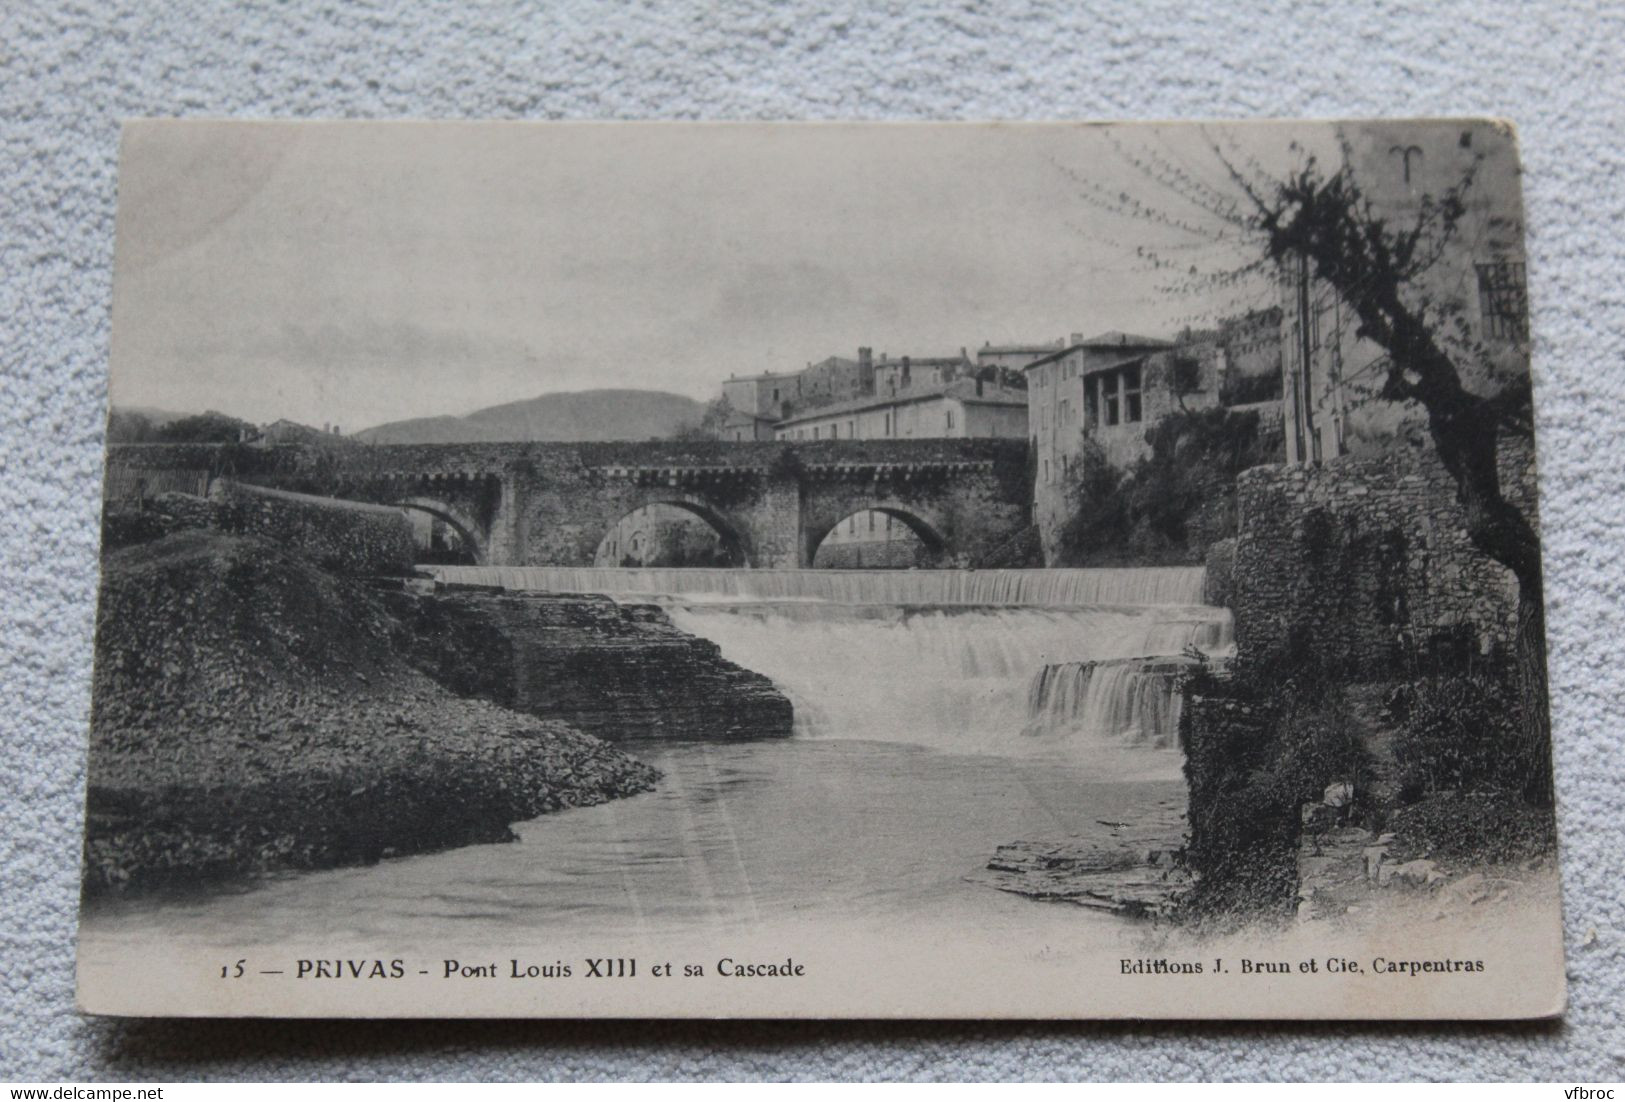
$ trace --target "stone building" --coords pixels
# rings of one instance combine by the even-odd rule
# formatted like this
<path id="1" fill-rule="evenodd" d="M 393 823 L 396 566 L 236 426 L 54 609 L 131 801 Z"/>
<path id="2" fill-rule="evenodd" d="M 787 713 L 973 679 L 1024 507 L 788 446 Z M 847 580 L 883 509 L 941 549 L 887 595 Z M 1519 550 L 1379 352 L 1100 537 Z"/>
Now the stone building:
<path id="1" fill-rule="evenodd" d="M 794 374 L 768 372 L 759 375 L 732 376 L 722 384 L 722 395 L 737 415 L 760 417 L 773 420 L 781 416 L 786 403 L 792 402 L 798 391 L 798 377 Z"/>
<path id="2" fill-rule="evenodd" d="M 954 438 L 1024 438 L 1027 434 L 1027 394 L 970 378 L 961 378 L 950 382 L 911 386 L 894 394 L 884 390 L 874 395 L 812 408 L 780 421 L 775 428 L 778 440 L 894 439 L 935 437 Z"/>
<path id="3" fill-rule="evenodd" d="M 1521 190 L 1515 140 L 1510 130 L 1491 122 L 1362 123 L 1345 129 L 1350 171 L 1376 214 L 1396 230 L 1413 225 L 1426 200 L 1437 200 L 1472 171 L 1474 175 L 1453 240 L 1407 291 L 1412 307 L 1427 302 L 1429 319 L 1453 319 L 1439 330 L 1448 337 L 1467 386 L 1486 393 L 1499 389 L 1509 375 L 1528 373 L 1528 332 Z M 1371 454 L 1385 450 L 1404 421 L 1417 417 L 1417 411 L 1372 398 L 1382 380 L 1385 354 L 1373 343 L 1355 336 L 1359 324 L 1345 301 L 1312 274 L 1304 258 L 1288 258 L 1279 271 L 1282 314 L 1280 343 L 1285 352 L 1284 411 L 1288 462 L 1318 462 L 1348 454 Z M 1470 347 L 1481 343 L 1485 354 L 1482 362 Z"/>
<path id="4" fill-rule="evenodd" d="M 870 348 L 860 348 L 856 360 L 832 356 L 794 372 L 771 372 L 747 376 L 732 376 L 722 384 L 723 396 L 735 412 L 738 424 L 730 424 L 727 439 L 772 439 L 772 435 L 745 436 L 744 431 L 755 427 L 746 424 L 744 419 L 752 417 L 772 423 L 806 408 L 849 400 L 875 393 L 874 360 Z"/>
<path id="5" fill-rule="evenodd" d="M 1060 531 L 1071 511 L 1071 479 L 1086 447 L 1098 447 L 1112 465 L 1122 469 L 1151 454 L 1147 430 L 1172 413 L 1224 406 L 1241 410 L 1255 409 L 1269 420 L 1278 420 L 1280 390 L 1279 311 L 1267 310 L 1224 319 L 1210 330 L 1185 332 L 1174 342 L 1113 331 L 1085 340 L 1075 333 L 1071 344 L 1027 365 L 1028 429 L 1034 468 L 1034 515 L 1047 561 L 1055 561 Z"/>
<path id="6" fill-rule="evenodd" d="M 873 392 L 875 384 L 871 350 L 861 347 L 855 360 L 832 356 L 816 363 L 809 363 L 797 376 L 798 392 L 793 401 L 797 409 L 809 406 L 853 399 Z"/>
<path id="7" fill-rule="evenodd" d="M 884 397 L 902 395 L 914 390 L 929 390 L 942 387 L 961 378 L 974 378 L 977 374 L 977 365 L 969 359 L 964 348 L 957 357 L 919 357 L 907 355 L 892 359 L 884 353 L 874 365 L 872 389 L 865 393 Z"/>

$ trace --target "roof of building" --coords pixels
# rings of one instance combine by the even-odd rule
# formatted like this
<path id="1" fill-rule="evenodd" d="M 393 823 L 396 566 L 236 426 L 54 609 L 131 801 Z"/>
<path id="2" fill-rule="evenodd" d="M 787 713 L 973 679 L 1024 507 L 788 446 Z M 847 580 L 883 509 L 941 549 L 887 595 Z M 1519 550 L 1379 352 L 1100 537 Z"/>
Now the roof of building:
<path id="1" fill-rule="evenodd" d="M 884 356 L 873 361 L 875 367 L 891 367 L 902 366 L 906 360 L 911 366 L 930 365 L 962 365 L 971 363 L 967 355 L 923 356 L 904 355 L 895 357 Z"/>
<path id="2" fill-rule="evenodd" d="M 1062 358 L 1078 349 L 1160 349 L 1173 347 L 1175 342 L 1116 331 L 1108 331 L 1096 336 L 1055 351 L 1049 355 L 1023 366 L 1022 371 Z"/>
<path id="3" fill-rule="evenodd" d="M 777 419 L 772 417 L 735 410 L 730 407 L 730 412 L 723 422 L 724 426 L 735 426 L 750 423 L 774 423 Z"/>
<path id="4" fill-rule="evenodd" d="M 1052 342 L 1023 344 L 1019 343 L 998 345 L 986 344 L 977 350 L 978 355 L 987 354 L 1025 354 L 1052 353 L 1065 346 L 1063 341 Z"/>
<path id="5" fill-rule="evenodd" d="M 836 355 L 831 355 L 822 360 L 811 363 L 796 374 L 800 374 L 812 369 L 836 366 L 854 368 L 861 366 L 859 361 Z"/>
<path id="6" fill-rule="evenodd" d="M 948 383 L 911 388 L 894 395 L 874 395 L 813 407 L 776 423 L 781 427 L 844 414 L 937 399 L 950 398 L 972 404 L 1026 407 L 1027 399 L 1025 392 L 984 386 L 982 395 L 976 393 L 976 380 L 960 379 Z"/>

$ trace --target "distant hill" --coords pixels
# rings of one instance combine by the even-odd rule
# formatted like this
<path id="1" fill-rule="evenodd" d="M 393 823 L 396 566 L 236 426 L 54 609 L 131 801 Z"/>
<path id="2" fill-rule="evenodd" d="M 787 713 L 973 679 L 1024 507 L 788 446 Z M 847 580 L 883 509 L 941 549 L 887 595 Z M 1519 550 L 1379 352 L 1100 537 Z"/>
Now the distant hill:
<path id="1" fill-rule="evenodd" d="M 153 427 L 160 427 L 168 423 L 194 415 L 190 413 L 173 411 L 156 407 L 138 406 L 114 406 L 112 412 L 116 414 L 133 415 L 146 419 Z"/>
<path id="2" fill-rule="evenodd" d="M 547 394 L 531 399 L 484 408 L 464 416 L 436 416 L 386 423 L 351 434 L 351 439 L 375 444 L 639 440 L 669 436 L 682 425 L 698 422 L 704 413 L 704 403 L 674 393 L 639 389 L 600 389 L 584 391 Z"/>

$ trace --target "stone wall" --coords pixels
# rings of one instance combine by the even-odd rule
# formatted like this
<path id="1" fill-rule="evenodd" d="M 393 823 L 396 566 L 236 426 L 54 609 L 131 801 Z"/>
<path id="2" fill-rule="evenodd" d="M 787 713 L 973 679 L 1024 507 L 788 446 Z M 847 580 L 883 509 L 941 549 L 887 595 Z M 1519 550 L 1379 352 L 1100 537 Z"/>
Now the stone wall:
<path id="1" fill-rule="evenodd" d="M 416 554 L 410 522 L 399 509 L 274 490 L 217 479 L 209 494 L 217 512 L 216 527 L 236 534 L 260 536 L 298 553 L 326 569 L 353 574 L 388 574 L 409 572 Z"/>
<path id="2" fill-rule="evenodd" d="M 1510 572 L 1478 551 L 1469 541 L 1454 482 L 1429 444 L 1396 442 L 1394 449 L 1378 458 L 1341 458 L 1319 466 L 1274 466 L 1251 469 L 1238 479 L 1239 523 L 1228 602 L 1234 612 L 1239 653 L 1244 660 L 1263 661 L 1288 652 L 1315 658 L 1357 675 L 1376 675 L 1415 660 L 1451 655 L 1455 661 L 1510 652 L 1516 631 L 1517 586 Z M 1534 458 L 1528 441 L 1503 440 L 1500 452 L 1503 487 L 1534 518 Z"/>

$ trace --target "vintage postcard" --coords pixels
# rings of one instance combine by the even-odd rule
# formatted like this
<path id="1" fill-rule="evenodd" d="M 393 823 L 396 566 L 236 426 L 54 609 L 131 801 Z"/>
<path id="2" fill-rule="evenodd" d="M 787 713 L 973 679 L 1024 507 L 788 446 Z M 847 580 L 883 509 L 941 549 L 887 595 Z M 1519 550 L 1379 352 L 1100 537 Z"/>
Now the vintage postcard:
<path id="1" fill-rule="evenodd" d="M 121 141 L 108 437 L 78 966 L 80 1007 L 100 1014 L 209 1016 L 1521 1018 L 1561 1014 L 1564 998 L 1519 161 L 1512 128 L 1487 119 L 1183 124 L 663 124 L 130 122 Z"/>

